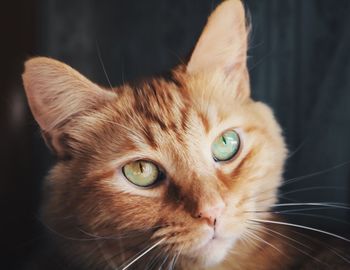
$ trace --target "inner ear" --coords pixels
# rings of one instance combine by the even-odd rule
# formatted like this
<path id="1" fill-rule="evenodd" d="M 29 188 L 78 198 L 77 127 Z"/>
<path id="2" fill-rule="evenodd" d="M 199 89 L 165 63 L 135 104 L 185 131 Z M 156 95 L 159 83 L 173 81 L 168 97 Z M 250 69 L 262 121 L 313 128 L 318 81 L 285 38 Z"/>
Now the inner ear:
<path id="1" fill-rule="evenodd" d="M 72 68 L 65 64 L 55 60 L 43 57 L 39 57 L 28 60 L 25 64 L 25 71 L 22 76 L 25 90 L 31 110 L 35 119 L 41 128 L 43 136 L 49 148 L 61 159 L 65 159 L 70 158 L 69 143 L 70 139 L 68 135 L 71 128 L 70 124 L 76 117 L 89 111 L 93 108 L 100 106 L 106 102 L 115 98 L 116 94 L 112 91 L 105 90 L 96 85 Z"/>
<path id="2" fill-rule="evenodd" d="M 49 133 L 49 132 L 42 131 L 42 136 L 47 146 L 57 159 L 67 161 L 65 160 L 69 160 L 72 158 L 71 151 L 69 144 L 69 140 L 70 138 L 68 134 L 63 132 L 53 132 Z"/>
<path id="3" fill-rule="evenodd" d="M 34 117 L 43 131 L 48 132 L 54 131 L 58 127 L 63 125 L 76 115 L 87 110 L 92 107 L 116 96 L 114 92 L 105 90 L 96 85 L 81 74 L 69 66 L 59 61 L 43 57 L 38 57 L 28 60 L 25 64 L 25 70 L 22 76 L 25 89 L 29 104 Z"/>

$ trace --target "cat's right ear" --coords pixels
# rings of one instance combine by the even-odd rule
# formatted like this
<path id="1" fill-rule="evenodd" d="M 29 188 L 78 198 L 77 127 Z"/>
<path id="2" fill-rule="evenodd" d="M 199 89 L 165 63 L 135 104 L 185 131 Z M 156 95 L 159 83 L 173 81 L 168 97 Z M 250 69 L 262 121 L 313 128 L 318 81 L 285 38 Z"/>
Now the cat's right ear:
<path id="1" fill-rule="evenodd" d="M 90 81 L 74 69 L 63 63 L 49 58 L 41 57 L 29 59 L 25 64 L 25 70 L 22 76 L 25 90 L 31 110 L 35 119 L 38 123 L 44 134 L 47 134 L 51 139 L 55 134 L 55 130 L 69 121 L 75 115 L 85 111 L 93 106 L 97 106 L 98 102 L 113 98 L 116 95 L 112 92 L 104 90 Z"/>
<path id="2" fill-rule="evenodd" d="M 247 51 L 249 30 L 247 25 L 244 7 L 240 0 L 226 0 L 221 3 L 213 12 L 209 18 L 207 23 L 197 43 L 187 66 L 187 72 L 191 74 L 212 72 L 217 71 L 225 75 L 226 78 L 231 79 L 240 80 L 241 85 L 245 86 L 243 95 L 249 95 L 247 62 Z"/>

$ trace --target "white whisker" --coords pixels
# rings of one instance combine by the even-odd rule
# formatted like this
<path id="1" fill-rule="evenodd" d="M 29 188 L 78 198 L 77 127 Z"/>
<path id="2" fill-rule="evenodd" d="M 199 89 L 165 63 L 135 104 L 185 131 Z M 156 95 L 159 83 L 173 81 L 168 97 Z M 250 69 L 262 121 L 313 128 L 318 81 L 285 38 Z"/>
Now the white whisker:
<path id="1" fill-rule="evenodd" d="M 297 177 L 285 180 L 282 182 L 281 186 L 274 186 L 270 188 L 261 190 L 260 192 L 249 198 L 247 199 L 253 199 L 266 193 L 273 191 L 282 187 L 284 187 L 290 184 L 298 181 L 327 173 L 342 167 L 346 165 L 350 164 L 350 160 L 349 160 L 345 162 L 344 162 L 330 168 L 320 171 Z M 285 193 L 281 195 L 285 195 L 287 193 Z"/>
<path id="2" fill-rule="evenodd" d="M 278 232 L 275 230 L 269 228 L 265 226 L 266 227 L 260 228 L 258 228 L 262 231 L 267 230 L 280 236 L 287 239 L 300 245 L 306 248 L 311 250 L 311 246 L 310 248 L 309 246 L 302 243 L 301 242 L 294 239 L 283 234 Z M 254 224 L 254 225 L 259 226 L 258 224 Z"/>
<path id="3" fill-rule="evenodd" d="M 313 237 L 311 237 L 308 235 L 306 235 L 303 233 L 293 230 L 293 233 L 301 236 L 313 242 L 315 242 L 322 245 L 327 248 L 333 253 L 337 256 L 345 261 L 345 262 L 350 263 L 349 259 L 340 254 L 342 252 L 335 248 L 329 245 L 328 245 L 322 241 L 319 240 Z"/>
<path id="4" fill-rule="evenodd" d="M 111 83 L 109 77 L 105 68 L 105 66 L 103 62 L 100 49 L 97 42 L 96 43 L 96 47 L 99 60 L 103 70 L 105 76 L 109 85 L 111 90 L 113 91 L 113 88 Z"/>
<path id="5" fill-rule="evenodd" d="M 321 190 L 325 189 L 327 190 L 329 189 L 334 190 L 338 190 L 347 191 L 347 189 L 343 187 L 335 186 L 313 186 L 315 187 L 310 187 L 298 189 L 282 193 L 280 194 L 283 195 L 292 194 L 294 193 L 307 191 L 314 190 Z"/>
<path id="6" fill-rule="evenodd" d="M 289 203 L 275 204 L 271 206 L 274 207 L 281 207 L 298 206 L 317 206 L 326 207 L 343 209 L 350 210 L 350 207 L 347 206 L 343 204 L 334 203 L 326 202 L 309 202 L 305 203 Z"/>
<path id="7" fill-rule="evenodd" d="M 279 249 L 262 238 L 257 235 L 253 232 L 251 232 L 251 237 L 252 237 L 256 240 L 258 240 L 264 243 L 277 251 L 283 255 L 288 256 Z M 251 231 L 255 231 L 251 228 L 247 228 L 250 229 Z"/>
<path id="8" fill-rule="evenodd" d="M 347 242 L 350 242 L 350 239 L 347 238 L 339 235 L 322 230 L 315 228 L 301 225 L 292 223 L 283 222 L 267 220 L 257 219 L 250 219 L 251 221 L 265 223 L 281 225 L 285 226 L 289 226 L 299 228 L 321 233 L 327 235 L 343 240 Z"/>
<path id="9" fill-rule="evenodd" d="M 350 164 L 350 160 L 347 161 L 334 166 L 327 169 L 312 173 L 306 175 L 293 178 L 287 180 L 286 179 L 282 185 L 283 186 L 285 186 L 298 181 L 309 178 L 320 175 L 327 173 L 342 167 L 346 165 Z"/>
<path id="10" fill-rule="evenodd" d="M 166 240 L 164 238 L 160 240 L 147 249 L 134 259 L 124 267 L 120 270 L 125 270 L 127 269 L 133 264 L 145 255 L 155 248 L 163 242 Z"/>
<path id="11" fill-rule="evenodd" d="M 337 250 L 331 249 L 331 253 L 332 252 L 336 255 L 342 259 L 346 262 L 350 264 L 350 260 L 340 254 L 338 253 L 340 252 L 335 251 Z"/>
<path id="12" fill-rule="evenodd" d="M 292 158 L 295 154 L 299 152 L 305 144 L 307 139 L 307 138 L 303 140 L 295 150 L 288 155 L 287 159 L 288 159 Z"/>
<path id="13" fill-rule="evenodd" d="M 313 214 L 299 213 L 294 213 L 296 212 L 290 213 L 292 212 L 287 212 L 281 211 L 283 212 L 275 212 L 279 214 L 280 214 L 301 216 L 313 217 L 323 219 L 329 220 L 345 224 L 350 225 L 350 223 L 336 218 L 329 217 L 329 216 Z"/>
<path id="14" fill-rule="evenodd" d="M 272 234 L 273 233 L 279 235 L 280 236 L 291 241 L 309 249 L 309 250 L 313 250 L 310 247 L 298 241 L 276 231 L 265 227 L 260 229 L 260 231 L 262 231 L 273 237 L 276 237 Z M 287 245 L 297 250 L 301 253 L 305 255 L 322 264 L 328 265 L 324 262 L 323 262 L 310 254 L 292 244 L 286 241 L 280 240 L 282 241 Z M 263 230 L 267 230 L 266 229 L 272 233 L 270 233 Z"/>
<path id="15" fill-rule="evenodd" d="M 245 231 L 242 236 L 242 237 L 241 241 L 242 240 L 246 246 L 259 247 L 259 245 L 254 241 L 253 240 L 250 235 L 250 232 L 249 231 Z"/>
<path id="16" fill-rule="evenodd" d="M 165 264 L 168 259 L 169 255 L 170 254 L 166 255 L 166 256 L 160 266 L 159 266 L 158 270 L 162 270 L 163 265 Z"/>
<path id="17" fill-rule="evenodd" d="M 174 263 L 174 268 L 179 258 L 183 248 L 183 246 L 179 251 L 177 255 Z"/>

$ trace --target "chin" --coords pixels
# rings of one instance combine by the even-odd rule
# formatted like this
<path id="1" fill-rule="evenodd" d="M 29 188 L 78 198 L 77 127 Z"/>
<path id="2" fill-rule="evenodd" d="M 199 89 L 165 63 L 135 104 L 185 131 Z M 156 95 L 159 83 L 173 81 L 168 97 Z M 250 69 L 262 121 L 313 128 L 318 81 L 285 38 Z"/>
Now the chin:
<path id="1" fill-rule="evenodd" d="M 206 244 L 195 251 L 190 255 L 189 254 L 189 259 L 194 262 L 199 269 L 207 267 L 215 266 L 223 261 L 229 252 L 232 248 L 236 241 L 235 239 L 215 238 L 212 239 Z"/>

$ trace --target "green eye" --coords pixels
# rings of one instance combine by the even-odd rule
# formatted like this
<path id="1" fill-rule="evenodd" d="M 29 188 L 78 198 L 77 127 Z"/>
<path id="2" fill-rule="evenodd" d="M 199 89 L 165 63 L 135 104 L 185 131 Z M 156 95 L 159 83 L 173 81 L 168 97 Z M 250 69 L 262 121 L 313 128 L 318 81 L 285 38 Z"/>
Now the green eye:
<path id="1" fill-rule="evenodd" d="M 139 160 L 138 161 L 134 161 L 127 164 L 122 168 L 123 173 L 126 178 L 132 183 L 138 186 L 143 187 L 148 187 L 154 184 L 158 180 L 160 176 L 160 172 L 157 166 L 151 162 L 147 161 Z"/>
<path id="2" fill-rule="evenodd" d="M 240 140 L 239 136 L 235 131 L 231 130 L 225 132 L 214 141 L 211 148 L 212 154 L 215 161 L 225 161 L 229 160 L 236 155 L 239 149 L 240 145 Z"/>

